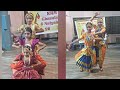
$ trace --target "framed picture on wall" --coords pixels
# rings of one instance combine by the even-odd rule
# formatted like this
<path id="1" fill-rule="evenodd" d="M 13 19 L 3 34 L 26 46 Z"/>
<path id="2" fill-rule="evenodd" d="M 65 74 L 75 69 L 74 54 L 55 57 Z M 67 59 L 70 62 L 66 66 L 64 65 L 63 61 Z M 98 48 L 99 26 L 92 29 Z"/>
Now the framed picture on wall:
<path id="1" fill-rule="evenodd" d="M 86 32 L 87 28 L 86 30 L 86 24 L 90 19 L 92 17 L 86 17 L 82 18 L 73 18 L 74 29 L 75 35 L 77 35 L 79 39 L 81 35 L 85 32 Z M 91 22 L 95 25 L 97 25 L 97 19 L 99 18 L 96 18 Z M 103 21 L 105 27 L 106 27 L 105 18 L 104 16 L 103 19 L 104 23 Z M 85 43 L 82 41 L 82 40 L 78 42 L 80 43 Z M 94 27 L 93 30 L 94 32 Z"/>

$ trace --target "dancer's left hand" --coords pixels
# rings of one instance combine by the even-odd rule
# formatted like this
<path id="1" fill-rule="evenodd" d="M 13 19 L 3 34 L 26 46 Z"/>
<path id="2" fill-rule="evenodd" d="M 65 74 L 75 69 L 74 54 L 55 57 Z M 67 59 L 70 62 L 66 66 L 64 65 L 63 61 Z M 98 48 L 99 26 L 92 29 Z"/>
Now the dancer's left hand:
<path id="1" fill-rule="evenodd" d="M 68 46 L 68 50 L 70 51 L 71 45 L 70 43 Z"/>

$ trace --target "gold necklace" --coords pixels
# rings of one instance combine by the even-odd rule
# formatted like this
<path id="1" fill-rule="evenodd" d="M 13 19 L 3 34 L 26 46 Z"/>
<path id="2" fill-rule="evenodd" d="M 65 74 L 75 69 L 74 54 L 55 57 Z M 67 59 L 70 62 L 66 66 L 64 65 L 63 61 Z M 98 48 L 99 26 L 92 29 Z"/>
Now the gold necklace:
<path id="1" fill-rule="evenodd" d="M 24 63 L 25 65 L 28 58 L 28 65 L 30 65 L 30 55 L 27 59 L 24 55 L 24 58 L 23 61 L 24 59 Z"/>

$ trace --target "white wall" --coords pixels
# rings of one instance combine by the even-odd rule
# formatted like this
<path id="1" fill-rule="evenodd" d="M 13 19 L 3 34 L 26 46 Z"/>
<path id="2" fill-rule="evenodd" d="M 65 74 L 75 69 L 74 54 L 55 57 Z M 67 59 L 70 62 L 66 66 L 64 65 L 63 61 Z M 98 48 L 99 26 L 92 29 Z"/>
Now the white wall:
<path id="1" fill-rule="evenodd" d="M 66 42 L 68 43 L 73 39 L 74 33 L 73 22 L 71 16 L 70 16 L 68 11 L 66 11 Z"/>
<path id="2" fill-rule="evenodd" d="M 24 22 L 24 11 L 8 11 L 9 16 L 10 14 L 11 26 L 11 32 L 17 33 L 16 32 L 18 31 L 16 31 Z"/>
<path id="3" fill-rule="evenodd" d="M 120 11 L 69 11 L 71 17 L 91 17 L 96 13 L 94 12 L 99 12 L 101 14 L 98 16 L 102 17 L 100 16 L 120 16 Z"/>
<path id="4" fill-rule="evenodd" d="M 73 19 L 74 18 L 86 17 L 90 17 L 94 16 L 95 12 L 99 12 L 101 14 L 97 17 L 102 17 L 115 16 L 120 16 L 120 11 L 66 11 L 66 15 L 69 15 L 67 16 L 66 17 L 66 39 L 67 43 L 69 41 L 71 41 L 72 37 L 73 39 L 74 33 Z M 110 34 L 110 42 L 115 42 L 116 40 L 115 41 L 115 36 L 112 36 Z M 112 38 L 114 37 L 114 39 Z"/>

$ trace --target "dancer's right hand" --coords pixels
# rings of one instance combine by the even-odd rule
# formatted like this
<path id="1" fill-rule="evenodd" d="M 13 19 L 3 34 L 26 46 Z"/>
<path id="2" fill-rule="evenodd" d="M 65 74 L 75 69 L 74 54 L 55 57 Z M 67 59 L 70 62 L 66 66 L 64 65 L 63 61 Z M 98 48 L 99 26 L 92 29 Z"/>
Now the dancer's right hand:
<path id="1" fill-rule="evenodd" d="M 20 46 L 15 47 L 18 48 L 20 48 Z"/>
<path id="2" fill-rule="evenodd" d="M 96 12 L 95 15 L 96 16 L 100 15 L 100 13 Z"/>
<path id="3" fill-rule="evenodd" d="M 68 46 L 68 50 L 70 51 L 71 45 L 70 43 Z"/>
<path id="4" fill-rule="evenodd" d="M 21 47 L 22 46 L 18 46 L 14 44 L 12 46 L 13 48 L 17 48 L 17 49 Z"/>
<path id="5" fill-rule="evenodd" d="M 14 61 L 11 63 L 17 63 L 19 61 Z"/>

